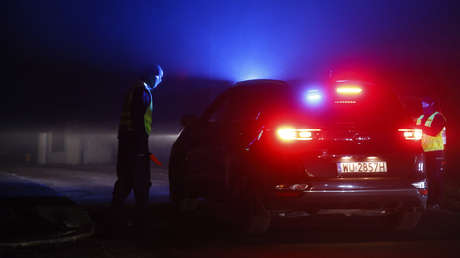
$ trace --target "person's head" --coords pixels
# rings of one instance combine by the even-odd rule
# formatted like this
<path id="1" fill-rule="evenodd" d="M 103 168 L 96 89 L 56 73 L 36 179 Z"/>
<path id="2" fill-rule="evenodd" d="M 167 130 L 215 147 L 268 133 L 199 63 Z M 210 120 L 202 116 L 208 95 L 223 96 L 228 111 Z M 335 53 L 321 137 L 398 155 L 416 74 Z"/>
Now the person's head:
<path id="1" fill-rule="evenodd" d="M 159 65 L 157 65 L 155 70 L 153 73 L 146 76 L 142 78 L 143 81 L 146 86 L 151 90 L 156 88 L 162 81 L 162 80 L 164 73 L 162 69 Z"/>
<path id="2" fill-rule="evenodd" d="M 426 113 L 433 112 L 437 107 L 437 103 L 433 98 L 429 97 L 423 97 L 421 101 L 422 108 L 425 114 Z"/>

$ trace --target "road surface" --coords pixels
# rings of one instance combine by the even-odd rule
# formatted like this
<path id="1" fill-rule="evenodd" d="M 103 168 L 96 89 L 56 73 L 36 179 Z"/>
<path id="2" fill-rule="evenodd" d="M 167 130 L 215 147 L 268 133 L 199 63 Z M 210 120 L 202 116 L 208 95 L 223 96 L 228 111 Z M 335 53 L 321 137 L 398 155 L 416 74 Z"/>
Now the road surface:
<path id="1" fill-rule="evenodd" d="M 4 250 L 0 251 L 0 257 L 184 257 L 362 257 L 460 257 L 460 213 L 442 210 L 427 212 L 416 231 L 401 233 L 391 232 L 383 227 L 379 219 L 366 217 L 352 217 L 336 216 L 317 218 L 299 218 L 277 221 L 271 230 L 266 235 L 259 237 L 242 237 L 230 225 L 219 220 L 205 206 L 198 212 L 186 215 L 178 214 L 168 199 L 167 171 L 162 169 L 152 169 L 151 204 L 148 211 L 150 222 L 143 235 L 139 235 L 131 226 L 124 226 L 115 232 L 107 227 L 108 206 L 115 177 L 114 167 L 97 167 L 93 168 L 23 168 L 1 172 L 13 176 L 45 185 L 70 198 L 87 209 L 96 223 L 96 233 L 93 237 L 62 245 L 55 245 L 24 249 Z"/>

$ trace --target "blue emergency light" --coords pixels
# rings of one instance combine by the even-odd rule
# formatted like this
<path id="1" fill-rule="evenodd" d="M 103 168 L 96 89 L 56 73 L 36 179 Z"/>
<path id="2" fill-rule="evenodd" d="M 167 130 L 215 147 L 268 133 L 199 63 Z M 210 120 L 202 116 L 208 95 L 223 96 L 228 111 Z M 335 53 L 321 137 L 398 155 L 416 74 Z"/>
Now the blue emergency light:
<path id="1" fill-rule="evenodd" d="M 312 90 L 308 90 L 306 93 L 305 97 L 308 104 L 313 104 L 311 105 L 319 104 L 323 98 L 323 96 L 320 90 L 314 89 Z"/>

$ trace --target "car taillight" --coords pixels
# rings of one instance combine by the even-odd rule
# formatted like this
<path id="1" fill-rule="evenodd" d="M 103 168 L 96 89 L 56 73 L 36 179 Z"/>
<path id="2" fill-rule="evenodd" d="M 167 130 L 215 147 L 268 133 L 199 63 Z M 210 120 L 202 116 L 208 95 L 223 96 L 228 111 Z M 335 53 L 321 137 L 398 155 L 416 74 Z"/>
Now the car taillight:
<path id="1" fill-rule="evenodd" d="M 277 130 L 277 134 L 280 139 L 284 141 L 302 140 L 305 141 L 309 140 L 313 140 L 313 133 L 316 132 L 320 131 L 320 129 L 305 129 L 285 128 L 281 128 Z"/>
<path id="2" fill-rule="evenodd" d="M 402 133 L 403 137 L 407 140 L 421 140 L 422 136 L 423 133 L 421 129 L 398 129 L 398 131 Z"/>

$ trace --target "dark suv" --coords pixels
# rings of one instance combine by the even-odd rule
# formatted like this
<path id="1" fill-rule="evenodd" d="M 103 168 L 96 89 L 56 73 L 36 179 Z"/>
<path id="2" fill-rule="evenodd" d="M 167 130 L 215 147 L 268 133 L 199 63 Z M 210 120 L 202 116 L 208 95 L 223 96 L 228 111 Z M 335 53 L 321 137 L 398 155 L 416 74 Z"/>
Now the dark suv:
<path id="1" fill-rule="evenodd" d="M 396 229 L 407 230 L 415 227 L 426 207 L 427 194 L 423 152 L 420 146 L 421 130 L 415 129 L 413 120 L 407 116 L 396 95 L 384 87 L 355 81 L 336 81 L 319 88 L 292 86 L 282 81 L 268 80 L 252 80 L 238 83 L 218 96 L 200 117 L 184 116 L 182 121 L 184 128 L 172 149 L 169 168 L 170 198 L 180 206 L 197 198 L 222 203 L 248 232 L 259 233 L 267 230 L 273 217 L 288 217 L 293 214 L 314 215 L 341 213 L 348 215 L 372 214 L 382 216 L 383 220 Z"/>

